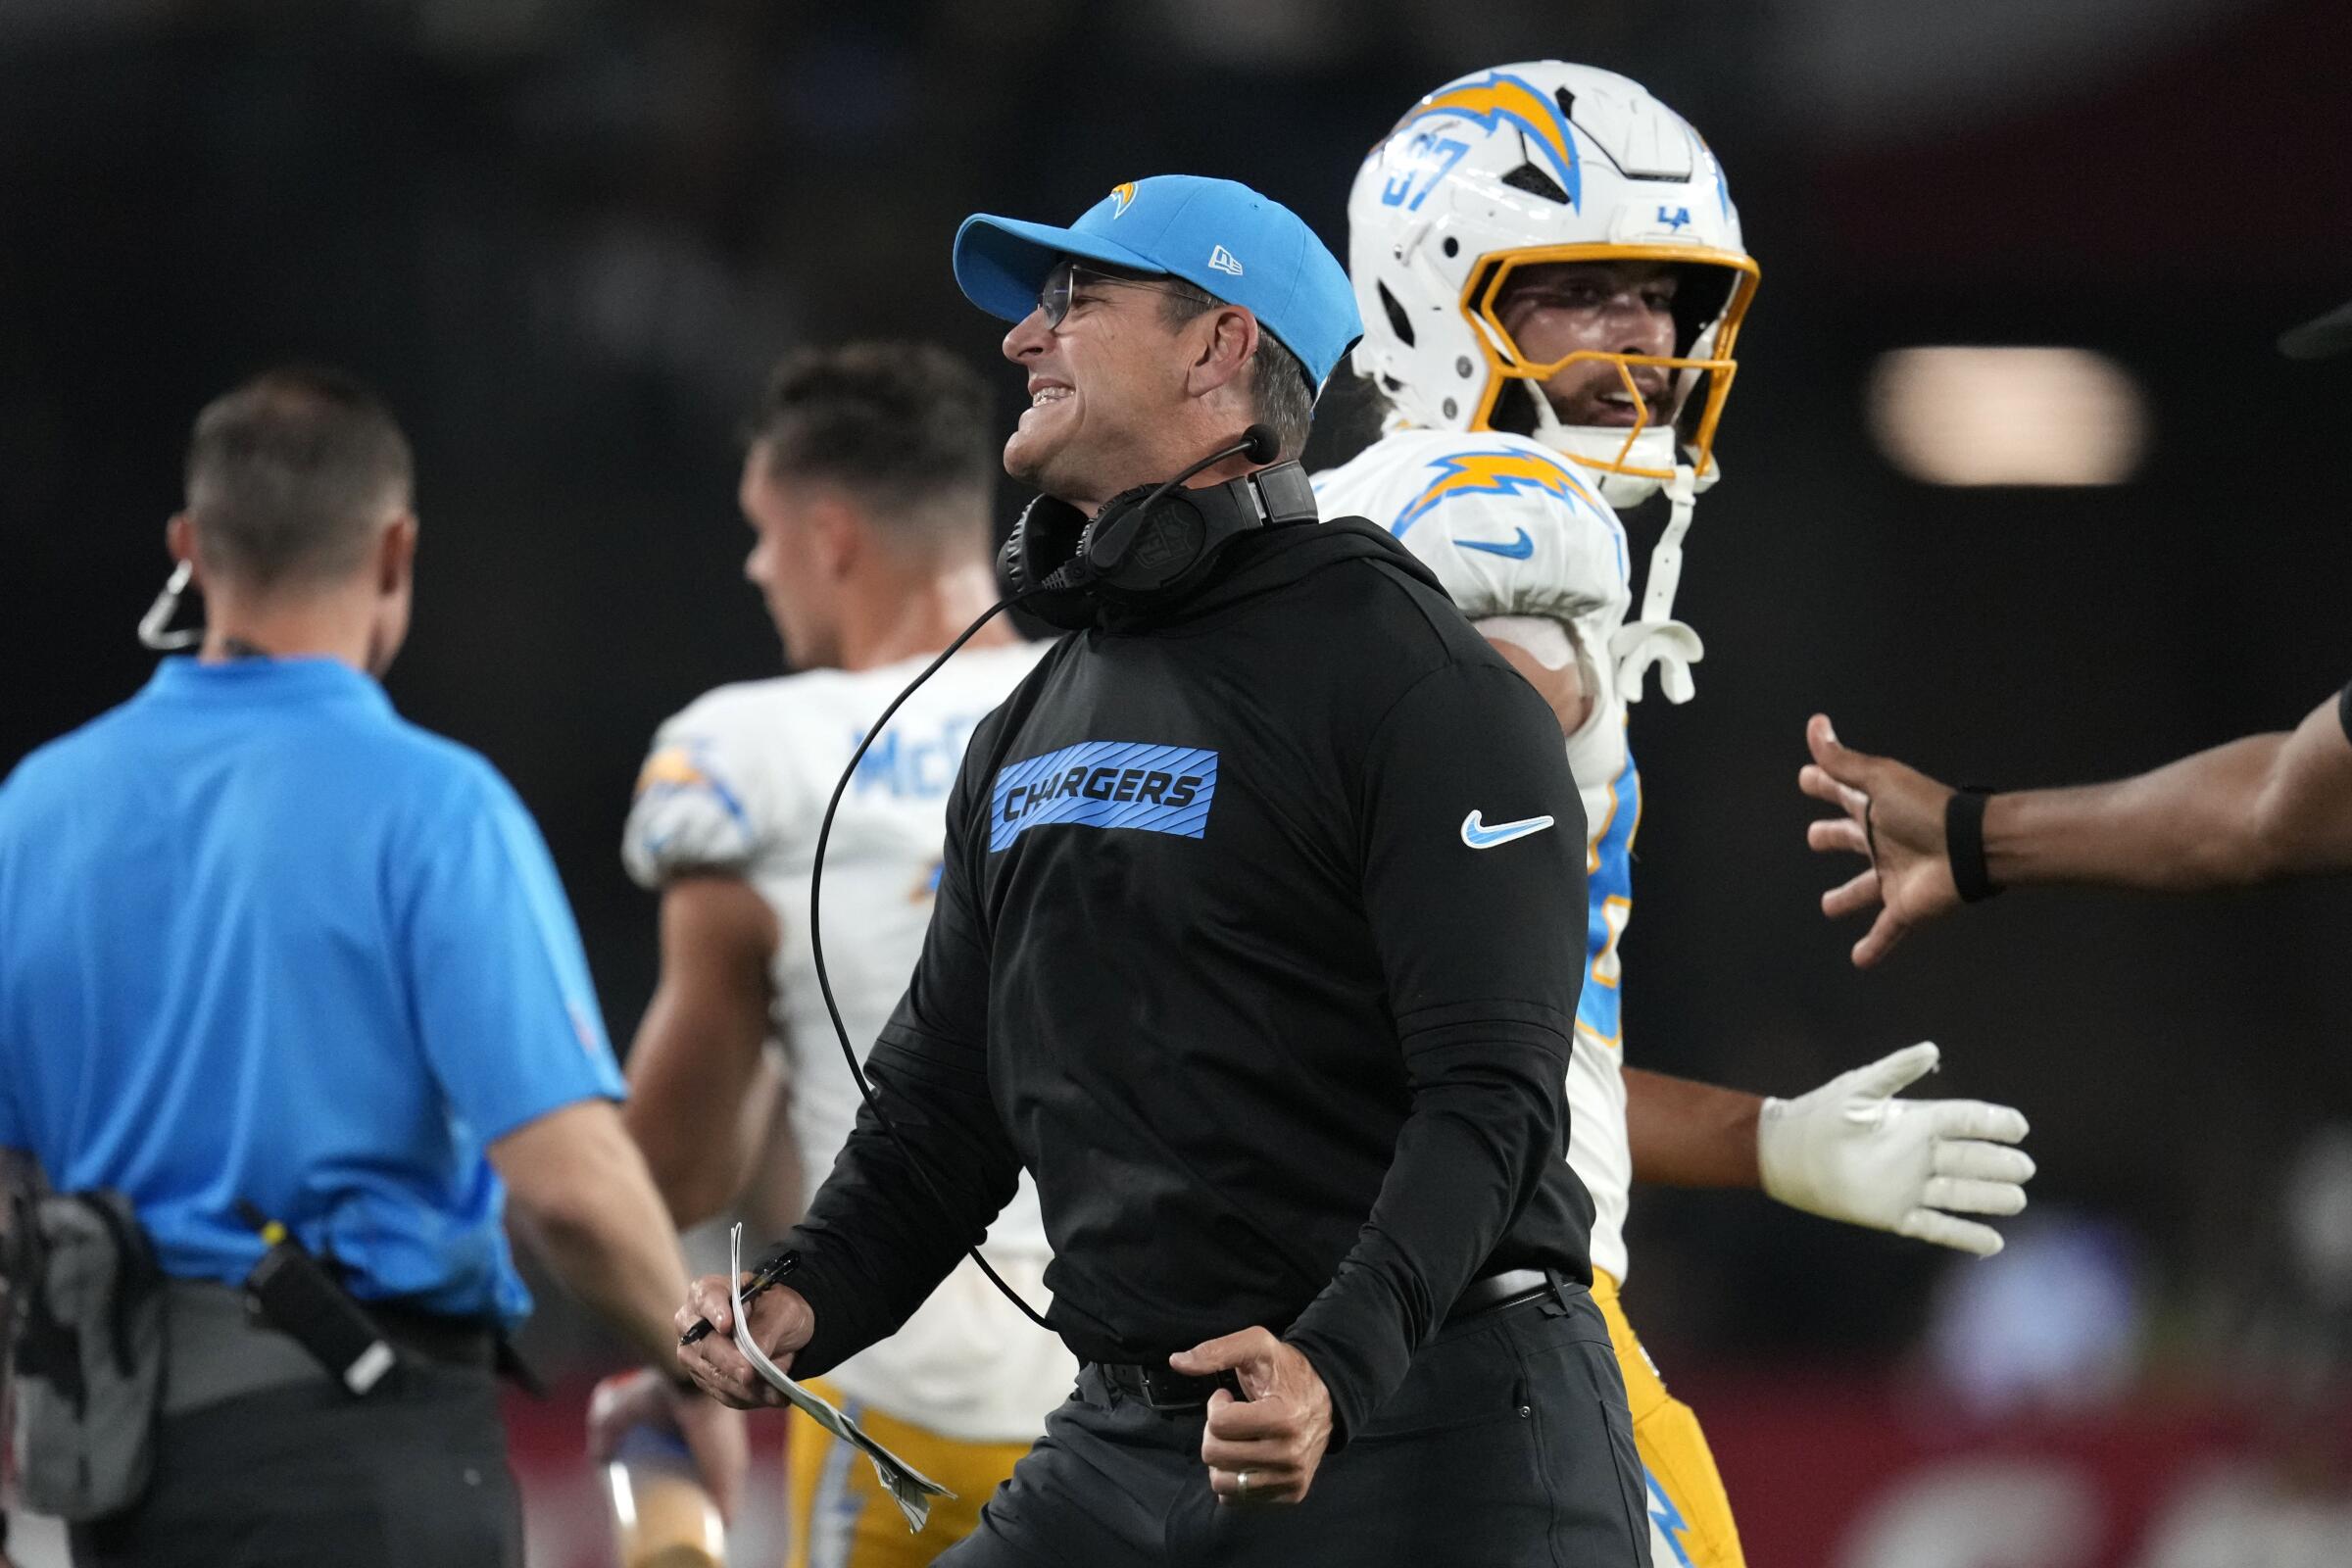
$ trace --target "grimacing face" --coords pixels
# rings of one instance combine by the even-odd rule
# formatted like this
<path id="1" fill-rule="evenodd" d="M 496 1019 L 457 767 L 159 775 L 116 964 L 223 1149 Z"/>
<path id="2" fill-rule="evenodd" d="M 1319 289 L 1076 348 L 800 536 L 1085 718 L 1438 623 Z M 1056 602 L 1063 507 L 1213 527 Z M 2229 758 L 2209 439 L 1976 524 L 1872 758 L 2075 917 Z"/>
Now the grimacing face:
<path id="1" fill-rule="evenodd" d="M 1167 324 L 1161 293 L 1146 280 L 1108 279 L 1081 271 L 1072 289 L 1067 313 L 1058 325 L 1049 325 L 1043 308 L 1034 310 L 1004 335 L 1003 354 L 1026 372 L 1028 404 L 1003 450 L 1005 472 L 1050 495 L 1089 510 L 1135 484 L 1151 481 L 1163 462 L 1157 451 L 1168 419 L 1184 403 L 1184 365 L 1170 349 L 1181 328 Z"/>
<path id="2" fill-rule="evenodd" d="M 1628 260 L 1556 263 L 1523 267 L 1514 271 L 1494 311 L 1524 361 L 1547 365 L 1579 351 L 1665 356 L 1675 353 L 1676 325 L 1672 308 L 1681 281 L 1671 263 Z M 1608 362 L 1583 361 L 1567 365 L 1543 384 L 1543 391 L 1562 424 L 1632 429 L 1639 418 L 1619 366 Z M 1674 371 L 1660 366 L 1628 367 L 1647 410 L 1647 425 L 1670 424 L 1676 415 Z"/>
<path id="3" fill-rule="evenodd" d="M 756 442 L 746 457 L 738 491 L 738 505 L 756 539 L 744 564 L 744 576 L 760 591 L 784 646 L 785 658 L 797 668 L 826 667 L 838 660 L 838 632 L 831 615 L 832 596 L 824 579 L 812 529 L 790 485 L 772 472 L 766 444 Z"/>

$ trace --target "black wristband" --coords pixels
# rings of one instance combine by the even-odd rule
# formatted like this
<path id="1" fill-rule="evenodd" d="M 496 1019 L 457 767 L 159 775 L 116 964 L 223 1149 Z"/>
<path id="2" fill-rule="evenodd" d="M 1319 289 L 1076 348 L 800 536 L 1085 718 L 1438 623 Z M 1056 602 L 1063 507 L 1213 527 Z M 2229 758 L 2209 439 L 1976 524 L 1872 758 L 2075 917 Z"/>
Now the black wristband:
<path id="1" fill-rule="evenodd" d="M 1966 903 L 1982 902 L 2003 890 L 1989 878 L 1984 855 L 1983 827 L 1986 800 L 1993 791 L 1980 786 L 1961 786 L 1946 800 L 1945 826 L 1947 858 L 1959 896 Z"/>

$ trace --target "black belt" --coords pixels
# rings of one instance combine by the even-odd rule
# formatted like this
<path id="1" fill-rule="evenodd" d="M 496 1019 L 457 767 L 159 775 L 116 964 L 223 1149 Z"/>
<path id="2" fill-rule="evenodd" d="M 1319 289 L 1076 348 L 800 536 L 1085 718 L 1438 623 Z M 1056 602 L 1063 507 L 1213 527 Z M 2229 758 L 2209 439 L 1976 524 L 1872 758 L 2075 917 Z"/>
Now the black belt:
<path id="1" fill-rule="evenodd" d="M 477 1319 L 466 1319 L 391 1305 L 381 1301 L 362 1301 L 363 1309 L 390 1344 L 436 1362 L 494 1371 L 500 1367 L 500 1337 L 495 1329 Z"/>
<path id="2" fill-rule="evenodd" d="M 1206 1404 L 1214 1391 L 1221 1387 L 1238 1398 L 1248 1398 L 1235 1372 L 1229 1370 L 1205 1377 L 1181 1374 L 1164 1365 L 1090 1362 L 1111 1391 L 1140 1400 L 1153 1410 L 1195 1409 Z"/>
<path id="3" fill-rule="evenodd" d="M 1189 1409 L 1205 1405 L 1216 1389 L 1224 1388 L 1237 1398 L 1247 1398 L 1236 1374 L 1230 1370 L 1207 1376 L 1184 1375 L 1163 1364 L 1090 1362 L 1108 1388 L 1157 1410 Z M 1540 1269 L 1516 1269 L 1482 1277 L 1465 1288 L 1444 1322 L 1447 1327 L 1553 1293 L 1554 1279 Z"/>
<path id="4" fill-rule="evenodd" d="M 1445 1321 L 1448 1326 L 1550 1293 L 1554 1287 L 1553 1277 L 1541 1269 L 1524 1268 L 1499 1272 L 1472 1281 L 1462 1292 Z"/>
<path id="5" fill-rule="evenodd" d="M 443 1364 L 489 1371 L 508 1380 L 535 1398 L 546 1398 L 548 1390 L 532 1365 L 520 1356 L 514 1344 L 496 1325 L 479 1319 L 460 1318 L 373 1301 L 361 1303 L 381 1334 L 393 1345 L 416 1355 Z"/>

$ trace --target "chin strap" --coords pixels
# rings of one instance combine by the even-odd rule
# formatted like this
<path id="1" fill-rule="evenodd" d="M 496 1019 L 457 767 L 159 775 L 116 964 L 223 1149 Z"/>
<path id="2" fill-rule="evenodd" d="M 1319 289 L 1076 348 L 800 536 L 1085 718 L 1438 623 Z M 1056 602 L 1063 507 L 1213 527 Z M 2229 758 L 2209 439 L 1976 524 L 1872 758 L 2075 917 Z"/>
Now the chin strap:
<path id="1" fill-rule="evenodd" d="M 1623 625 L 1610 639 L 1608 651 L 1616 669 L 1618 686 L 1628 703 L 1642 700 L 1644 674 L 1652 663 L 1659 667 L 1660 687 L 1670 704 L 1688 703 L 1695 691 L 1689 667 L 1703 659 L 1703 643 L 1690 627 L 1672 618 L 1673 602 L 1678 588 L 1682 563 L 1682 544 L 1693 515 L 1697 486 L 1693 470 L 1688 464 L 1678 464 L 1663 489 L 1671 508 L 1669 518 L 1650 557 L 1640 619 Z"/>

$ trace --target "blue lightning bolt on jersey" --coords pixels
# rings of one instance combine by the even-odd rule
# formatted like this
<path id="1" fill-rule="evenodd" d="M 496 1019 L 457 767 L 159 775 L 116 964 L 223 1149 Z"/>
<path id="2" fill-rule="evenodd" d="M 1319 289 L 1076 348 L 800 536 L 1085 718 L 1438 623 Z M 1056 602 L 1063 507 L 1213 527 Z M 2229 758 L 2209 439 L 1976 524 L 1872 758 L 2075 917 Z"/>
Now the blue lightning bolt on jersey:
<path id="1" fill-rule="evenodd" d="M 1594 825 L 1588 856 L 1589 922 L 1588 946 L 1589 967 L 1578 1010 L 1579 1025 L 1613 1048 L 1622 1043 L 1622 1010 L 1618 947 L 1632 909 L 1631 852 L 1640 821 L 1642 803 L 1639 769 L 1629 749 L 1621 771 L 1607 786 L 1605 810 L 1593 810 L 1588 791 L 1588 815 Z"/>
<path id="2" fill-rule="evenodd" d="M 1655 1528 L 1655 1539 L 1663 1539 L 1673 1554 L 1671 1563 L 1659 1559 L 1652 1568 L 1692 1568 L 1693 1561 L 1686 1544 L 1690 1531 L 1690 1525 L 1659 1480 L 1645 1469 L 1644 1478 L 1648 1493 L 1648 1514 Z"/>

